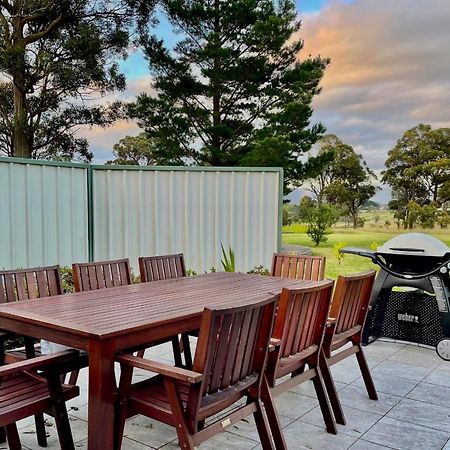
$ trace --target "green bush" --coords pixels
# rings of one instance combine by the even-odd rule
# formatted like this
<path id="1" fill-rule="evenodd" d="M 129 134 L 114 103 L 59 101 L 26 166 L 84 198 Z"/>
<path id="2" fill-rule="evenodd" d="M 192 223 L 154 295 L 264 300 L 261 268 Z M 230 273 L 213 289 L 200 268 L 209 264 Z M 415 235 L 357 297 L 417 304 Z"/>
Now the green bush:
<path id="1" fill-rule="evenodd" d="M 262 265 L 257 265 L 247 272 L 249 274 L 267 275 L 271 275 L 271 271 Z"/>
<path id="2" fill-rule="evenodd" d="M 345 257 L 345 253 L 341 253 L 341 249 L 347 246 L 346 242 L 340 241 L 333 246 L 333 252 L 336 257 L 338 261 L 338 264 L 341 264 L 344 257 Z"/>
<path id="3" fill-rule="evenodd" d="M 64 292 L 67 293 L 71 293 L 75 292 L 75 288 L 73 279 L 73 275 L 72 268 L 71 268 L 67 266 L 64 266 L 60 268 L 60 269 L 62 281 L 62 287 Z"/>
<path id="4" fill-rule="evenodd" d="M 338 220 L 338 214 L 336 210 L 332 205 L 326 204 L 310 207 L 307 216 L 307 232 L 316 247 L 321 243 L 324 243 L 328 240 L 327 235 L 332 232 L 328 229 Z"/>

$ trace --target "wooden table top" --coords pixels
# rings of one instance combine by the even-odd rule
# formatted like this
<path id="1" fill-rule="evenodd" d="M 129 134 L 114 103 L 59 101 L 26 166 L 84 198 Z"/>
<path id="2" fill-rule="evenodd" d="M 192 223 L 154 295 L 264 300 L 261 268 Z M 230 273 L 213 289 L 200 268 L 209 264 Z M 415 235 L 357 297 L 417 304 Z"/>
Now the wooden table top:
<path id="1" fill-rule="evenodd" d="M 76 293 L 0 305 L 0 319 L 9 319 L 79 336 L 86 338 L 100 340 L 123 335 L 180 319 L 200 316 L 205 307 L 222 306 L 229 307 L 247 302 L 267 293 L 280 293 L 283 287 L 298 288 L 316 283 L 275 277 L 234 273 L 219 272 L 191 277 L 180 278 L 85 292 Z"/>

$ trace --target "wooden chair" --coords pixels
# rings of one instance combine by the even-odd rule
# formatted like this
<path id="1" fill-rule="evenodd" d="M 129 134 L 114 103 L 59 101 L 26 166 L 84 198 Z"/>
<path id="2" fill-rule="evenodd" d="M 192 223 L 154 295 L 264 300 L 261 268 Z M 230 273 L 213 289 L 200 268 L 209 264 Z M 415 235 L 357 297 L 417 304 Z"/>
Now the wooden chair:
<path id="1" fill-rule="evenodd" d="M 276 276 L 304 280 L 318 281 L 324 279 L 326 258 L 322 256 L 311 256 L 305 255 L 295 256 L 279 253 L 274 253 L 272 263 L 272 276 Z"/>
<path id="2" fill-rule="evenodd" d="M 109 261 L 82 263 L 72 263 L 74 284 L 76 292 L 86 291 L 121 286 L 132 284 L 132 279 L 129 259 L 122 259 Z"/>
<path id="3" fill-rule="evenodd" d="M 307 380 L 312 380 L 326 426 L 328 432 L 337 434 L 337 429 L 326 393 L 319 366 L 319 359 L 331 301 L 334 281 L 326 280 L 313 287 L 308 287 L 297 289 L 283 289 L 281 295 L 275 323 L 272 342 L 275 346 L 274 350 L 269 352 L 269 356 L 266 374 L 272 395 L 276 396 Z M 274 412 L 270 407 L 271 401 L 266 407 L 270 423 L 275 423 Z M 287 375 L 292 375 L 289 379 L 279 380 Z M 263 393 L 263 400 L 265 403 L 266 393 Z M 275 434 L 278 428 L 274 428 L 273 433 Z"/>
<path id="4" fill-rule="evenodd" d="M 73 439 L 66 409 L 65 402 L 79 395 L 79 388 L 74 385 L 61 385 L 61 374 L 65 373 L 71 369 L 74 354 L 79 352 L 70 350 L 4 365 L 0 369 L 0 427 L 5 428 L 9 449 L 14 450 L 21 450 L 21 445 L 16 422 L 32 415 L 41 415 L 51 409 L 54 417 L 62 450 L 70 450 L 74 449 Z M 46 442 L 38 444 L 46 447 Z"/>
<path id="5" fill-rule="evenodd" d="M 63 294 L 60 270 L 58 265 L 54 266 L 4 271 L 0 271 L 0 303 L 20 301 Z M 36 356 L 34 343 L 34 339 L 30 337 L 25 337 L 25 346 L 27 358 Z M 1 363 L 3 363 L 4 353 L 4 340 L 2 340 L 0 350 Z"/>
<path id="6" fill-rule="evenodd" d="M 149 282 L 184 277 L 186 276 L 186 272 L 184 259 L 184 255 L 181 253 L 179 254 L 143 257 L 138 258 L 141 282 Z M 192 356 L 190 346 L 189 336 L 193 336 L 198 337 L 198 331 L 191 331 L 193 332 L 181 334 L 181 341 L 176 337 L 172 338 L 172 343 L 175 365 L 181 367 L 192 368 Z M 182 361 L 182 353 L 184 353 L 185 362 Z"/>
<path id="7" fill-rule="evenodd" d="M 364 354 L 361 344 L 362 334 L 369 306 L 372 289 L 376 273 L 374 269 L 366 272 L 348 276 L 339 276 L 337 280 L 331 308 L 330 310 L 329 325 L 326 330 L 320 362 L 320 367 L 336 421 L 341 424 L 345 424 L 345 418 L 331 373 L 330 366 L 350 356 L 355 354 L 370 399 L 377 400 L 378 396 Z M 352 346 L 336 353 L 341 348 L 350 342 Z"/>
<path id="8" fill-rule="evenodd" d="M 185 277 L 186 273 L 184 258 L 184 256 L 181 252 L 180 254 L 166 255 L 145 257 L 141 257 L 138 259 L 139 263 L 141 282 L 146 282 L 170 279 L 174 278 Z"/>
<path id="9" fill-rule="evenodd" d="M 9 302 L 21 301 L 63 294 L 60 268 L 57 266 L 0 271 L 0 303 Z M 16 336 L 8 332 L 0 331 L 0 365 L 4 365 L 5 361 L 9 362 L 22 360 L 28 358 L 33 358 L 40 355 L 40 350 L 39 346 L 35 346 L 35 337 L 24 336 L 25 351 L 5 351 L 5 340 Z M 46 446 L 47 442 L 43 414 L 37 414 L 35 418 L 37 438 L 39 445 Z M 70 375 L 69 384 L 75 385 L 77 380 L 78 370 L 74 370 Z M 87 366 L 87 362 L 78 358 L 78 368 Z M 3 437 L 0 431 L 0 442 Z"/>
<path id="10" fill-rule="evenodd" d="M 257 426 L 263 449 L 272 449 L 273 445 L 260 397 L 261 386 L 268 383 L 263 375 L 276 304 L 276 296 L 269 295 L 263 298 L 259 297 L 256 302 L 234 308 L 213 310 L 205 309 L 202 318 L 198 344 L 192 371 L 128 355 L 120 355 L 117 359 L 121 364 L 122 369 L 119 387 L 116 435 L 117 450 L 121 448 L 125 419 L 138 414 L 142 414 L 175 427 L 178 435 L 180 448 L 190 449 L 226 428 L 253 413 Z M 160 374 L 131 386 L 132 372 L 135 367 Z M 281 441 L 275 443 L 277 449 L 285 449 L 286 445 L 279 429 L 277 436 Z M 205 424 L 205 420 L 221 412 L 226 414 L 218 419 L 212 419 L 212 423 Z M 270 404 L 270 396 L 266 404 Z"/>

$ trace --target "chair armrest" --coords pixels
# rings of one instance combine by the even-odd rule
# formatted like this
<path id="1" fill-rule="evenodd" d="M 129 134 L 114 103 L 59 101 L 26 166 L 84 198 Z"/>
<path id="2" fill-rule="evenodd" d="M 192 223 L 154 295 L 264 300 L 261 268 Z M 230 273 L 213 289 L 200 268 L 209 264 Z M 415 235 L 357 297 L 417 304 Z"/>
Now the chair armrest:
<path id="1" fill-rule="evenodd" d="M 64 351 L 38 357 L 27 359 L 9 364 L 0 367 L 0 378 L 6 376 L 10 375 L 26 370 L 43 370 L 47 367 L 52 365 L 63 361 L 74 356 L 79 351 L 75 350 L 66 350 Z"/>
<path id="2" fill-rule="evenodd" d="M 124 354 L 119 354 L 116 359 L 119 363 L 146 370 L 176 379 L 194 384 L 202 381 L 203 376 L 202 374 L 185 369 L 171 366 L 160 362 L 146 359 L 135 356 Z"/>
<path id="3" fill-rule="evenodd" d="M 278 350 L 281 345 L 281 339 L 270 338 L 269 348 L 269 352 L 272 352 Z"/>

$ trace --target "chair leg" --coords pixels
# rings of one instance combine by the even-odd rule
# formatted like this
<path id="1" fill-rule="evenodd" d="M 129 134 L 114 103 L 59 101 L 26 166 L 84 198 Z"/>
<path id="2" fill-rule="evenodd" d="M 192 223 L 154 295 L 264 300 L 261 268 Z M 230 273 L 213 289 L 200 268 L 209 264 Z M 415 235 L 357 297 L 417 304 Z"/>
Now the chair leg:
<path id="1" fill-rule="evenodd" d="M 181 335 L 181 340 L 182 340 L 185 365 L 187 369 L 191 370 L 193 366 L 192 356 L 191 352 L 189 336 L 187 333 L 185 333 Z"/>
<path id="2" fill-rule="evenodd" d="M 133 367 L 126 365 L 121 365 L 121 372 L 117 398 L 117 402 L 115 407 L 114 440 L 114 450 L 120 450 L 121 448 L 123 439 L 125 424 L 127 417 L 127 409 L 126 400 L 129 394 L 133 373 Z"/>
<path id="3" fill-rule="evenodd" d="M 173 352 L 174 356 L 175 366 L 179 367 L 183 367 L 183 364 L 181 355 L 180 342 L 179 340 L 178 335 L 172 338 L 172 344 Z"/>
<path id="4" fill-rule="evenodd" d="M 76 385 L 80 370 L 75 370 L 70 373 L 70 374 L 68 382 L 69 385 Z"/>
<path id="5" fill-rule="evenodd" d="M 9 449 L 12 450 L 20 450 L 22 449 L 18 432 L 17 427 L 15 423 L 11 423 L 13 424 L 10 424 L 5 427 L 6 431 L 7 440 Z"/>
<path id="6" fill-rule="evenodd" d="M 61 449 L 62 450 L 74 450 L 74 446 L 70 423 L 68 418 L 67 411 L 62 389 L 60 378 L 58 374 L 49 373 L 47 376 L 49 391 L 53 401 L 52 407 Z"/>
<path id="7" fill-rule="evenodd" d="M 194 450 L 194 444 L 190 433 L 186 424 L 184 413 L 181 400 L 175 380 L 164 377 L 164 383 L 168 398 L 171 407 L 171 411 L 174 417 L 175 426 L 179 442 L 180 448 L 188 450 Z"/>
<path id="8" fill-rule="evenodd" d="M 344 413 L 338 396 L 336 387 L 327 361 L 325 355 L 321 352 L 320 359 L 320 365 L 319 363 L 321 373 L 331 405 L 337 423 L 342 425 L 346 424 Z"/>
<path id="9" fill-rule="evenodd" d="M 281 427 L 277 412 L 275 408 L 274 402 L 267 380 L 264 378 L 261 389 L 261 396 L 267 416 L 269 425 L 274 443 L 277 450 L 286 450 L 287 446 Z M 261 442 L 262 444 L 262 437 L 260 434 Z M 256 420 L 256 414 L 255 416 L 255 422 Z"/>
<path id="10" fill-rule="evenodd" d="M 338 431 L 331 408 L 330 403 L 327 397 L 320 370 L 317 366 L 316 369 L 316 375 L 312 379 L 319 403 L 324 421 L 326 426 L 327 432 L 331 433 L 336 435 Z"/>
<path id="11" fill-rule="evenodd" d="M 360 344 L 356 344 L 358 348 L 356 355 L 359 366 L 368 394 L 369 398 L 373 400 L 378 400 L 378 396 L 367 362 L 362 348 Z"/>
<path id="12" fill-rule="evenodd" d="M 0 430 L 0 444 L 5 443 L 6 441 L 6 429 L 3 427 L 1 427 Z"/>
<path id="13" fill-rule="evenodd" d="M 43 447 L 47 447 L 47 438 L 45 426 L 45 422 L 43 414 L 37 414 L 34 416 L 35 420 L 36 433 L 38 444 L 39 446 Z"/>
<path id="14" fill-rule="evenodd" d="M 261 443 L 263 450 L 273 450 L 274 448 L 269 431 L 270 427 L 267 418 L 264 413 L 262 406 L 261 400 L 256 400 L 257 406 L 257 410 L 253 413 L 258 432 Z M 276 447 L 277 449 L 280 448 L 281 449 L 283 447 Z"/>

